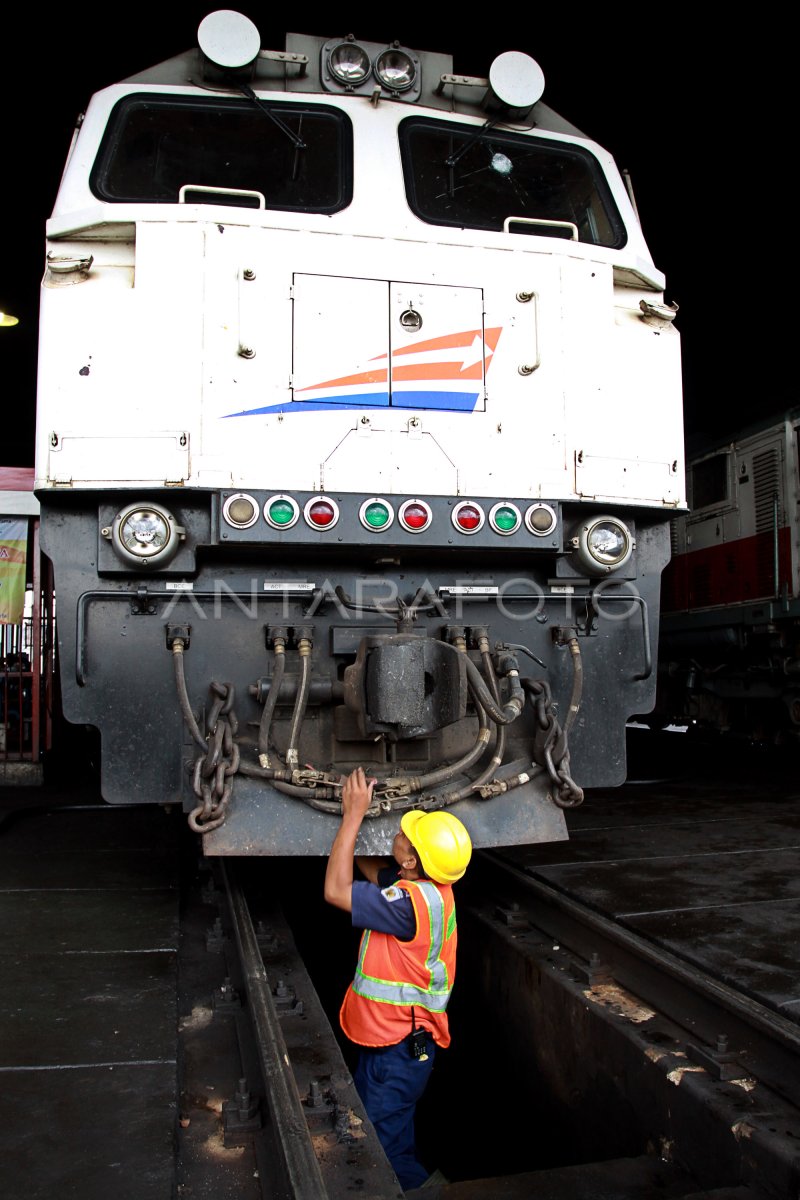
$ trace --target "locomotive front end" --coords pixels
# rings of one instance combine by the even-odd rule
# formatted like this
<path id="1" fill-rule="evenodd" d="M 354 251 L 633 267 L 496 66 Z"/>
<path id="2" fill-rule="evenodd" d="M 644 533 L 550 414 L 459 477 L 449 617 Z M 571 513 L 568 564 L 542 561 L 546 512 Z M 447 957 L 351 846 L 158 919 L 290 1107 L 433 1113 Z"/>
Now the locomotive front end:
<path id="1" fill-rule="evenodd" d="M 345 775 L 359 764 L 379 780 L 358 849 L 385 853 L 404 809 L 452 807 L 480 847 L 564 838 L 564 809 L 581 802 L 584 788 L 623 782 L 626 719 L 653 706 L 661 572 L 669 556 L 668 518 L 684 504 L 678 337 L 629 195 L 610 156 L 542 103 L 543 73 L 527 54 L 501 54 L 485 79 L 454 75 L 449 57 L 357 40 L 288 35 L 285 51 L 262 50 L 255 27 L 237 14 L 215 13 L 200 26 L 199 48 L 95 95 L 77 134 L 50 223 L 42 300 L 37 467 L 44 547 L 55 564 L 64 709 L 68 719 L 100 728 L 103 797 L 111 803 L 181 803 L 209 854 L 327 854 Z"/>

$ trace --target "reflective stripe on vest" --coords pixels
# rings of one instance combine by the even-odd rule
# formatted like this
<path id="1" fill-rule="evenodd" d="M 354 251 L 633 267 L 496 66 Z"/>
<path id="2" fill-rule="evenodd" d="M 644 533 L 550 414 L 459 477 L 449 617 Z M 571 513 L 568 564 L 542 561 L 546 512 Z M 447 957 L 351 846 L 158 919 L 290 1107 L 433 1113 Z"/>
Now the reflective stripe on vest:
<path id="1" fill-rule="evenodd" d="M 445 938 L 444 917 L 444 901 L 437 888 L 429 882 L 420 880 L 415 883 L 425 901 L 428 910 L 430 925 L 430 944 L 424 967 L 430 972 L 430 984 L 425 990 L 410 983 L 380 979 L 364 974 L 363 967 L 371 932 L 365 932 L 351 990 L 361 996 L 379 1002 L 401 1005 L 418 1005 L 434 1012 L 445 1012 L 451 989 L 446 967 L 441 957 Z"/>

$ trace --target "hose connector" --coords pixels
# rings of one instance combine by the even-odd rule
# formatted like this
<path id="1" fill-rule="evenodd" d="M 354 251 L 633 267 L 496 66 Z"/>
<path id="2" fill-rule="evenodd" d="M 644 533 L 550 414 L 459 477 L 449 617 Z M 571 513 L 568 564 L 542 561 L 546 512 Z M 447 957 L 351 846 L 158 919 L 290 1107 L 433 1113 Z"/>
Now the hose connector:
<path id="1" fill-rule="evenodd" d="M 460 626 L 449 626 L 446 631 L 446 640 L 460 652 L 466 652 L 467 647 L 466 636 L 466 630 Z"/>
<path id="2" fill-rule="evenodd" d="M 523 772 L 507 780 L 496 780 L 490 783 L 483 785 L 476 789 L 479 793 L 482 799 L 489 799 L 513 790 L 529 782 L 531 777 L 528 773 Z"/>

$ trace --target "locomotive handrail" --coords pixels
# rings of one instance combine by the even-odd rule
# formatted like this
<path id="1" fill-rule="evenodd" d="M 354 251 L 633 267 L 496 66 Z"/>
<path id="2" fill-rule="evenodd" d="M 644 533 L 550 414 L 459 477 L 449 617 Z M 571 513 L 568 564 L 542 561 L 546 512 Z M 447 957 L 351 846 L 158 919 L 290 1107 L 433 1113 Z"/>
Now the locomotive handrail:
<path id="1" fill-rule="evenodd" d="M 504 219 L 503 230 L 506 233 L 511 233 L 510 224 L 519 224 L 535 226 L 541 226 L 568 229 L 572 231 L 570 240 L 579 241 L 579 233 L 577 225 L 573 222 L 557 220 L 534 218 L 515 216 L 509 216 Z"/>
<path id="2" fill-rule="evenodd" d="M 264 194 L 259 191 L 254 190 L 230 188 L 222 188 L 213 186 L 186 184 L 179 189 L 179 203 L 183 204 L 187 203 L 186 196 L 187 192 L 195 192 L 207 194 L 238 196 L 257 199 L 259 209 L 266 209 L 266 202 Z"/>
<path id="3" fill-rule="evenodd" d="M 86 609 L 90 601 L 97 599 L 123 599 L 133 604 L 148 602 L 152 605 L 156 600 L 168 599 L 172 604 L 183 595 L 191 595 L 193 599 L 213 599 L 217 601 L 224 598 L 236 599 L 272 598 L 269 594 L 262 597 L 254 597 L 251 591 L 235 591 L 231 589 L 178 592 L 152 592 L 145 589 L 141 592 L 128 590 L 93 590 L 82 593 L 78 598 L 76 606 L 76 656 L 75 673 L 77 685 L 83 687 L 86 683 Z M 149 615 L 154 615 L 154 608 Z"/>
<path id="4" fill-rule="evenodd" d="M 78 598 L 76 609 L 76 656 L 75 673 L 78 686 L 83 687 L 86 682 L 86 609 L 89 602 L 95 599 L 123 599 L 134 604 L 140 598 L 136 591 L 94 590 L 82 593 Z M 584 599 L 589 601 L 596 614 L 599 610 L 598 606 L 606 601 L 621 602 L 627 601 L 638 604 L 641 612 L 644 661 L 644 670 L 633 677 L 636 681 L 644 681 L 652 675 L 652 656 L 647 603 L 642 596 L 625 593 L 609 593 L 605 591 L 600 595 L 596 591 L 582 595 L 572 596 L 574 600 Z M 194 599 L 252 597 L 251 592 L 217 591 L 205 591 L 197 592 L 193 590 L 189 593 Z M 503 601 L 529 601 L 536 597 L 535 593 L 503 594 Z M 146 598 L 152 602 L 156 598 L 168 597 L 172 602 L 179 593 L 148 592 Z M 565 600 L 564 594 L 551 592 L 541 594 L 542 599 Z M 461 602 L 468 601 L 470 597 L 460 596 Z"/>
<path id="5" fill-rule="evenodd" d="M 633 675 L 634 680 L 641 681 L 648 679 L 652 673 L 652 658 L 647 603 L 640 594 L 633 595 L 629 593 L 617 593 L 611 594 L 604 592 L 600 596 L 595 589 L 589 596 L 592 608 L 597 613 L 601 602 L 612 601 L 620 602 L 627 601 L 639 604 L 642 621 L 643 646 L 645 663 L 643 672 Z"/>
<path id="6" fill-rule="evenodd" d="M 83 593 L 79 596 L 76 607 L 76 656 L 75 675 L 78 686 L 83 687 L 86 682 L 85 659 L 85 643 L 86 623 L 85 610 L 89 600 L 97 598 L 113 599 L 118 598 L 126 599 L 130 602 L 136 599 L 136 593 L 129 591 L 96 590 Z"/>

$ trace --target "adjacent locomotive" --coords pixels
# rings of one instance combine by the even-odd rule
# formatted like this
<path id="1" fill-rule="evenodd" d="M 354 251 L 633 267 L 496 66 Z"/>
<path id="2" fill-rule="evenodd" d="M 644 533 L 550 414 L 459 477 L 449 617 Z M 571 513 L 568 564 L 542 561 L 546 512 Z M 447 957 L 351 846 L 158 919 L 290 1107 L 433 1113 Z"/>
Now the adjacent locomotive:
<path id="1" fill-rule="evenodd" d="M 695 722 L 701 727 L 763 740 L 794 739 L 800 731 L 800 571 L 798 509 L 800 498 L 800 465 L 798 459 L 800 408 L 770 416 L 727 439 L 719 438 L 691 450 L 688 474 L 690 513 L 676 517 L 672 528 L 673 557 L 664 577 L 660 680 L 657 719 Z"/>
<path id="2" fill-rule="evenodd" d="M 403 808 L 453 806 L 480 846 L 563 838 L 563 808 L 581 801 L 583 786 L 619 784 L 625 777 L 625 719 L 653 706 L 661 572 L 669 556 L 669 518 L 684 505 L 679 339 L 628 190 L 610 155 L 542 103 L 543 73 L 528 55 L 500 54 L 486 79 L 455 74 L 449 56 L 354 39 L 288 35 L 285 50 L 262 50 L 257 28 L 241 14 L 220 11 L 201 22 L 197 48 L 95 94 L 76 135 L 49 225 L 41 308 L 37 465 L 43 544 L 55 567 L 64 715 L 101 730 L 103 795 L 109 803 L 181 803 L 209 854 L 325 854 L 331 845 L 342 774 L 361 763 L 379 780 L 360 848 L 384 852 Z"/>

